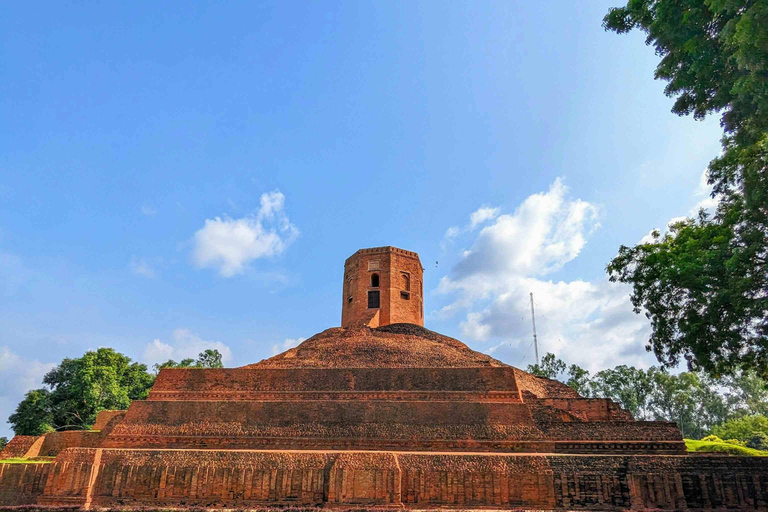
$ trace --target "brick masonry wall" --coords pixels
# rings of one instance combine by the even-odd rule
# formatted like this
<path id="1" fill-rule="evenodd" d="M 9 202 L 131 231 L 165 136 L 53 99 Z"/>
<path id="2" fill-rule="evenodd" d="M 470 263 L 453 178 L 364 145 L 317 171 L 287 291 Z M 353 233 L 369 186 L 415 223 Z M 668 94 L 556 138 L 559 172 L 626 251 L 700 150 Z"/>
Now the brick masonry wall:
<path id="1" fill-rule="evenodd" d="M 618 404 L 608 399 L 562 398 L 551 398 L 536 401 L 541 405 L 563 411 L 578 418 L 583 421 L 609 421 L 613 420 L 624 421 L 633 421 L 632 415 L 620 408 Z M 534 401 L 528 401 L 529 404 Z"/>
<path id="2" fill-rule="evenodd" d="M 398 323 L 409 323 L 423 326 L 423 271 L 417 253 L 392 247 L 380 247 L 360 250 L 345 261 L 342 304 L 342 327 L 364 324 L 375 327 Z M 373 310 L 368 308 L 368 291 L 378 291 L 380 295 L 380 304 L 378 321 L 375 325 L 369 322 Z M 373 287 L 371 281 L 372 274 L 379 275 L 379 287 Z M 407 299 L 402 297 L 401 292 L 407 294 Z"/>
<path id="3" fill-rule="evenodd" d="M 307 423 L 345 425 L 369 424 L 438 425 L 471 425 L 475 424 L 532 425 L 533 421 L 527 406 L 520 403 L 474 402 L 464 401 L 407 402 L 395 401 L 356 401 L 309 400 L 298 402 L 244 402 L 210 401 L 187 402 L 171 401 L 137 401 L 132 403 L 123 421 L 114 428 L 113 433 L 126 425 L 156 424 L 161 425 L 181 425 L 203 419 L 220 423 L 236 422 L 247 428 L 252 425 L 290 425 L 298 423 Z"/>
<path id="4" fill-rule="evenodd" d="M 32 505 L 36 503 L 38 498 L 43 492 L 48 475 L 52 465 L 35 463 L 23 464 L 6 464 L 0 463 L 0 506 Z"/>
<path id="5" fill-rule="evenodd" d="M 411 508 L 446 506 L 460 508 L 528 508 L 570 510 L 701 510 L 732 509 L 768 510 L 768 461 L 762 458 L 674 456 L 596 456 L 424 454 L 349 452 L 253 452 L 67 449 L 54 464 L 41 466 L 36 471 L 29 465 L 0 465 L 0 495 L 5 503 L 30 499 L 45 485 L 39 504 L 108 507 L 126 506 L 137 507 L 188 506 L 245 508 L 264 504 L 351 505 L 373 506 L 402 505 Z"/>
<path id="6" fill-rule="evenodd" d="M 97 415 L 96 421 L 92 427 L 93 430 L 103 430 L 107 428 L 111 423 L 125 415 L 125 410 L 101 410 Z"/>
<path id="7" fill-rule="evenodd" d="M 50 433 L 45 435 L 39 453 L 40 456 L 54 456 L 64 449 L 76 447 L 93 448 L 100 447 L 102 440 L 102 436 L 101 432 L 89 431 L 59 431 Z"/>
<path id="8" fill-rule="evenodd" d="M 197 400 L 209 400 L 222 395 L 240 396 L 244 399 L 256 400 L 268 393 L 286 393 L 286 399 L 290 393 L 311 392 L 399 392 L 403 393 L 460 391 L 482 393 L 504 391 L 514 399 L 520 401 L 513 367 L 478 367 L 474 368 L 368 368 L 242 369 L 238 368 L 226 369 L 168 368 L 161 370 L 149 396 L 149 400 L 171 400 L 176 396 L 193 397 Z"/>
<path id="9" fill-rule="evenodd" d="M 33 457 L 38 456 L 41 447 L 44 441 L 44 436 L 14 436 L 11 440 L 0 452 L 0 460 L 2 459 L 26 457 Z"/>

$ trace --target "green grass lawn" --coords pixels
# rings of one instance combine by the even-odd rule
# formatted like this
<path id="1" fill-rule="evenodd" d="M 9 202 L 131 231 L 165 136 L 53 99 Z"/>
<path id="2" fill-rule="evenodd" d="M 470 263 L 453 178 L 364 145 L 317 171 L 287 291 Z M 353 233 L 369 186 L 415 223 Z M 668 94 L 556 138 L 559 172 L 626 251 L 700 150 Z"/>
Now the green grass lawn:
<path id="1" fill-rule="evenodd" d="M 24 458 L 9 458 L 7 459 L 0 459 L 0 464 L 30 464 L 28 463 L 37 464 L 44 464 L 52 462 L 53 458 L 50 458 L 50 460 L 35 460 Z"/>
<path id="2" fill-rule="evenodd" d="M 685 440 L 687 451 L 701 453 L 711 453 L 715 452 L 724 453 L 741 456 L 768 456 L 768 451 L 764 451 L 730 444 L 723 442 L 715 442 L 686 439 Z"/>

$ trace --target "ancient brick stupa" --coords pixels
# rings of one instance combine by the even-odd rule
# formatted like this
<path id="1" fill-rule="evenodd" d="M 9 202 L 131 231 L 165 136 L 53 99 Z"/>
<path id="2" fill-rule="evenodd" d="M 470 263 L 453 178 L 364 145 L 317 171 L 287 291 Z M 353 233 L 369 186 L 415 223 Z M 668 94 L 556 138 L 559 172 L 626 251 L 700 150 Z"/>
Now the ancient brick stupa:
<path id="1" fill-rule="evenodd" d="M 458 340 L 424 329 L 422 269 L 417 253 L 390 247 L 359 250 L 345 262 L 341 327 L 320 332 L 297 347 L 258 363 L 235 369 L 162 369 L 147 401 L 135 401 L 126 412 L 106 412 L 99 417 L 99 431 L 50 434 L 42 438 L 15 438 L 5 455 L 57 455 L 52 464 L 0 464 L 0 504 L 76 505 L 83 507 L 168 507 L 179 506 L 244 508 L 288 504 L 367 507 L 634 510 L 735 508 L 766 510 L 768 501 L 768 462 L 764 459 L 689 455 L 675 423 L 637 421 L 609 399 L 584 399 L 564 384 L 530 374 L 474 351 Z"/>

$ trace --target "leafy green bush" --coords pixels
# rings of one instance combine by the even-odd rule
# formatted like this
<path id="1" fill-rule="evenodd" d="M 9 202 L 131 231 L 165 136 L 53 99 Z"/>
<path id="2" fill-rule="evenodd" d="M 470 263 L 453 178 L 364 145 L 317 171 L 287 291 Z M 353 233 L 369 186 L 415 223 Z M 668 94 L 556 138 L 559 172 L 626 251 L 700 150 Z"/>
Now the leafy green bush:
<path id="1" fill-rule="evenodd" d="M 701 441 L 710 442 L 718 442 L 720 443 L 725 442 L 722 439 L 715 435 L 709 435 L 701 439 Z"/>
<path id="2" fill-rule="evenodd" d="M 737 456 L 768 456 L 768 451 L 759 450 L 727 443 L 723 442 L 722 443 L 685 439 L 686 446 L 688 452 L 711 453 L 726 453 Z"/>
<path id="3" fill-rule="evenodd" d="M 746 442 L 740 441 L 736 439 L 728 439 L 728 440 L 721 441 L 725 443 L 737 446 L 746 446 Z M 712 436 L 715 437 L 717 436 Z"/>
<path id="4" fill-rule="evenodd" d="M 746 447 L 760 450 L 768 450 L 768 434 L 760 432 L 752 436 L 746 443 Z"/>
<path id="5" fill-rule="evenodd" d="M 768 435 L 768 418 L 762 415 L 752 415 L 731 419 L 720 425 L 713 427 L 711 433 L 723 439 L 736 439 L 743 442 L 749 441 L 755 435 L 761 433 Z"/>

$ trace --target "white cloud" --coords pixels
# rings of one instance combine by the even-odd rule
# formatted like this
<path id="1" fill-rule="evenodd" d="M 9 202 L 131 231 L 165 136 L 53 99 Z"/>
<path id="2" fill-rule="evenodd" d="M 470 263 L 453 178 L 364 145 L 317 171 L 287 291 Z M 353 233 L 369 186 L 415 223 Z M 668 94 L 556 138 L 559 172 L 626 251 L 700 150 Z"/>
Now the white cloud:
<path id="1" fill-rule="evenodd" d="M 145 204 L 141 206 L 140 210 L 143 215 L 148 216 L 153 216 L 157 213 L 156 209 L 148 205 Z"/>
<path id="2" fill-rule="evenodd" d="M 669 231 L 670 226 L 678 222 L 684 221 L 690 218 L 697 218 L 700 210 L 703 209 L 712 216 L 721 198 L 719 195 L 712 196 L 713 187 L 708 184 L 708 171 L 704 170 L 701 175 L 699 182 L 692 196 L 701 198 L 689 209 L 687 217 L 683 216 L 672 217 L 666 224 L 665 229 L 656 229 L 649 231 L 649 233 L 642 237 L 638 243 L 649 243 L 654 241 L 653 232 L 658 231 L 662 236 Z"/>
<path id="3" fill-rule="evenodd" d="M 306 338 L 301 337 L 293 339 L 286 339 L 281 343 L 274 344 L 271 349 L 271 352 L 273 356 L 288 350 L 297 346 L 301 343 L 306 340 Z"/>
<path id="4" fill-rule="evenodd" d="M 708 171 L 705 169 L 700 176 L 699 182 L 695 191 L 694 192 L 694 196 L 709 196 L 712 190 L 712 186 L 708 182 Z"/>
<path id="5" fill-rule="evenodd" d="M 627 286 L 608 283 L 607 278 L 597 282 L 552 280 L 543 278 L 561 269 L 580 254 L 592 232 L 599 227 L 597 205 L 568 197 L 568 190 L 558 178 L 546 192 L 531 195 L 512 213 L 495 216 L 495 221 L 481 229 L 450 274 L 441 279 L 438 292 L 453 295 L 455 300 L 439 312 L 445 317 L 464 310 L 465 318 L 459 323 L 463 334 L 474 341 L 496 340 L 496 345 L 490 349 L 495 356 L 514 364 L 530 364 L 533 358 L 529 292 L 534 292 L 541 355 L 549 350 L 567 361 L 593 369 L 624 363 L 644 365 L 650 360 L 643 349 L 649 328 L 644 318 L 633 313 Z"/>
<path id="6" fill-rule="evenodd" d="M 453 226 L 449 227 L 446 231 L 440 245 L 442 250 L 445 250 L 452 241 L 462 234 L 473 231 L 480 225 L 497 217 L 501 208 L 487 206 L 483 205 L 477 210 L 471 213 L 469 222 L 465 227 Z"/>
<path id="7" fill-rule="evenodd" d="M 232 219 L 226 216 L 206 219 L 203 227 L 194 234 L 193 261 L 201 268 L 216 267 L 222 277 L 230 277 L 243 272 L 251 261 L 280 254 L 292 243 L 299 234 L 298 230 L 289 220 L 284 211 L 285 196 L 278 191 L 261 194 L 259 209 L 255 214 L 237 219 Z"/>
<path id="8" fill-rule="evenodd" d="M 655 241 L 654 233 L 657 232 L 662 236 L 669 230 L 671 226 L 677 223 L 686 221 L 689 217 L 679 216 L 670 219 L 667 223 L 664 230 L 656 229 L 651 230 L 638 241 L 638 245 L 639 244 L 651 243 Z"/>
<path id="9" fill-rule="evenodd" d="M 32 389 L 43 387 L 42 379 L 44 375 L 54 367 L 55 363 L 44 363 L 38 360 L 26 359 L 13 352 L 6 346 L 0 346 L 0 418 L 4 422 L 14 411 L 18 403 L 22 400 L 25 393 Z"/>
<path id="10" fill-rule="evenodd" d="M 486 221 L 491 220 L 497 217 L 500 209 L 487 206 L 483 206 L 474 212 L 470 216 L 470 229 L 473 229 Z"/>
<path id="11" fill-rule="evenodd" d="M 132 258 L 129 264 L 129 268 L 134 275 L 150 278 L 154 278 L 156 274 L 154 270 L 150 264 L 146 260 L 142 259 Z"/>
<path id="12" fill-rule="evenodd" d="M 143 356 L 143 361 L 151 366 L 156 363 L 162 363 L 170 359 L 177 361 L 187 358 L 197 359 L 198 355 L 206 349 L 214 349 L 219 351 L 222 356 L 222 361 L 225 365 L 232 360 L 232 353 L 230 347 L 219 341 L 207 341 L 202 339 L 186 328 L 178 328 L 173 331 L 172 336 L 172 341 L 169 343 L 165 343 L 159 339 L 155 339 L 146 346 Z"/>
<path id="13" fill-rule="evenodd" d="M 496 207 L 492 207 L 484 205 L 470 214 L 470 219 L 469 223 L 466 227 L 462 228 L 458 226 L 451 226 L 445 232 L 442 247 L 445 249 L 446 242 L 451 240 L 457 237 L 463 233 L 469 232 L 475 229 L 482 224 L 497 217 L 501 208 Z"/>
<path id="14" fill-rule="evenodd" d="M 689 216 L 696 218 L 700 210 L 703 209 L 711 215 L 715 211 L 716 207 L 720 200 L 719 196 L 712 197 L 710 196 L 702 199 L 695 204 L 689 211 Z"/>
<path id="15" fill-rule="evenodd" d="M 463 258 L 455 269 L 453 278 L 440 284 L 443 290 L 457 286 L 466 289 L 468 285 L 481 295 L 496 287 L 497 277 L 524 275 L 544 275 L 557 270 L 577 256 L 586 242 L 586 237 L 599 226 L 597 219 L 598 208 L 590 203 L 579 200 L 565 200 L 567 189 L 558 178 L 547 192 L 529 196 L 513 213 L 498 216 L 493 223 L 480 231 L 470 250 L 463 252 Z"/>
<path id="16" fill-rule="evenodd" d="M 452 226 L 447 229 L 445 235 L 443 236 L 447 239 L 452 238 L 454 238 L 460 234 L 461 232 L 460 228 L 457 226 Z"/>
<path id="17" fill-rule="evenodd" d="M 713 187 L 708 184 L 708 173 L 706 170 L 702 172 L 699 183 L 695 192 L 694 191 L 694 196 L 702 198 L 689 210 L 688 215 L 692 217 L 696 217 L 700 209 L 704 209 L 711 214 L 715 209 L 719 201 L 719 196 L 712 197 L 712 193 Z"/>

